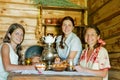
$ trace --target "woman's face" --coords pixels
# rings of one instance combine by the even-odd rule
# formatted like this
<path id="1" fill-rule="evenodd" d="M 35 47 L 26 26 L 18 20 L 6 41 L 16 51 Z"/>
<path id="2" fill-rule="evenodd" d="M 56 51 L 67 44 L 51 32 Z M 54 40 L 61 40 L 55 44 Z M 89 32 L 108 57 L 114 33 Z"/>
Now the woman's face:
<path id="1" fill-rule="evenodd" d="M 101 36 L 98 36 L 96 32 L 93 28 L 89 28 L 86 30 L 85 37 L 85 42 L 90 46 L 94 46 L 97 42 L 100 37 Z"/>
<path id="2" fill-rule="evenodd" d="M 71 33 L 74 27 L 73 26 L 72 22 L 69 20 L 64 20 L 62 26 L 62 30 L 65 35 L 67 35 Z"/>
<path id="3" fill-rule="evenodd" d="M 9 36 L 11 40 L 11 42 L 15 43 L 16 44 L 20 44 L 22 42 L 23 38 L 23 30 L 19 28 L 15 30 L 14 31 L 10 36 Z"/>

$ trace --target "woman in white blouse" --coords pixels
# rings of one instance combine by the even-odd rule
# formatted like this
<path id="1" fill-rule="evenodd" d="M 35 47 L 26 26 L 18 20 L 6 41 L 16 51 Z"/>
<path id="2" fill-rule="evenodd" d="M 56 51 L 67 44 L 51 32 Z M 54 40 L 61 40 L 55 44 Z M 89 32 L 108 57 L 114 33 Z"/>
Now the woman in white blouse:
<path id="1" fill-rule="evenodd" d="M 26 65 L 22 66 L 24 65 L 18 65 L 18 63 L 21 47 L 21 43 L 22 43 L 24 39 L 25 31 L 23 26 L 17 23 L 13 23 L 15 24 L 11 24 L 7 32 L 6 33 L 6 34 L 3 40 L 3 43 L 0 44 L 0 80 L 7 80 L 7 76 L 8 76 L 10 71 L 17 70 L 33 69 L 35 69 L 34 65 L 26 66 L 28 65 L 24 66 Z"/>
<path id="2" fill-rule="evenodd" d="M 84 36 L 85 40 L 86 44 L 87 42 L 87 47 L 83 50 L 81 55 L 80 58 L 79 62 L 81 64 L 77 66 L 75 66 L 75 69 L 79 72 L 87 72 L 93 74 L 97 76 L 103 77 L 103 80 L 108 80 L 108 71 L 110 67 L 109 57 L 108 54 L 107 50 L 102 46 L 106 44 L 105 43 L 101 38 L 100 40 L 100 30 L 96 27 L 98 26 L 92 25 L 90 26 L 88 26 L 85 30 Z"/>
<path id="3" fill-rule="evenodd" d="M 72 17 L 68 16 L 67 16 L 63 18 L 61 24 L 63 34 L 57 37 L 56 44 L 57 53 L 58 53 L 60 59 L 63 60 L 73 59 L 74 60 L 74 64 L 75 66 L 78 62 L 79 57 L 82 50 L 82 46 L 81 42 L 79 38 L 76 34 L 72 32 L 74 28 L 75 24 L 74 26 L 74 21 Z"/>

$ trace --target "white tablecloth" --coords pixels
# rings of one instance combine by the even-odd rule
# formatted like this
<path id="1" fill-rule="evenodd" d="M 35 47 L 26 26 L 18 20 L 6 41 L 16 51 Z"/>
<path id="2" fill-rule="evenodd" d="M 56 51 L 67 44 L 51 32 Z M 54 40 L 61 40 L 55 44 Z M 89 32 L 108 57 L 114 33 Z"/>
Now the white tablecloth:
<path id="1" fill-rule="evenodd" d="M 36 70 L 15 70 L 17 71 L 12 71 L 12 72 L 24 74 L 38 74 L 51 75 L 80 75 L 91 76 L 95 76 L 95 75 L 88 73 L 83 72 L 79 72 L 73 71 L 74 72 L 66 71 L 60 71 L 62 72 L 54 71 L 42 71 L 41 73 Z"/>

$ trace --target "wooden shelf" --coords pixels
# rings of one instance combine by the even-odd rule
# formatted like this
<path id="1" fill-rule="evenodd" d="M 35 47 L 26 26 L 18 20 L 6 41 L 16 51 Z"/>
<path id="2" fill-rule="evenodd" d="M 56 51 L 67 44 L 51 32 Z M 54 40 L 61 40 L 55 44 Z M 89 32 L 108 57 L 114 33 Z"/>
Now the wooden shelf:
<path id="1" fill-rule="evenodd" d="M 45 6 L 39 5 L 38 7 L 40 10 L 40 22 L 42 25 L 42 27 L 41 32 L 44 33 L 40 35 L 46 35 L 48 33 L 59 34 L 57 35 L 61 34 L 61 29 L 60 29 L 61 27 L 59 23 L 59 19 L 58 22 L 56 22 L 56 24 L 52 24 L 55 23 L 55 22 L 50 21 L 52 22 L 49 24 L 48 22 L 46 25 L 46 19 L 44 18 L 58 18 L 56 19 L 63 18 L 63 17 L 68 15 L 74 18 L 72 19 L 75 19 L 75 25 L 76 23 L 75 27 L 74 32 L 81 37 L 82 30 L 84 29 L 84 26 L 86 26 L 84 20 L 85 22 L 85 16 L 86 12 L 84 12 L 88 10 L 87 9 L 86 7 L 66 7 L 52 6 Z M 60 15 L 59 13 L 60 11 Z"/>
<path id="2" fill-rule="evenodd" d="M 62 10 L 66 10 L 79 11 L 86 10 L 88 8 L 76 8 L 68 7 L 70 8 L 65 7 L 61 7 L 49 6 L 44 6 L 41 8 L 46 9 L 55 9 Z"/>
<path id="3" fill-rule="evenodd" d="M 68 10 L 73 11 L 82 11 L 87 10 L 87 7 L 81 7 L 77 8 L 71 7 L 64 7 L 52 6 L 38 6 L 38 8 L 46 9 L 59 10 L 66 10 L 70 11 Z"/>
<path id="4" fill-rule="evenodd" d="M 54 26 L 59 27 L 61 25 L 59 24 L 41 24 L 44 26 Z M 75 28 L 84 27 L 86 25 L 75 25 Z"/>
<path id="5" fill-rule="evenodd" d="M 44 26 L 61 26 L 58 24 L 41 24 Z"/>

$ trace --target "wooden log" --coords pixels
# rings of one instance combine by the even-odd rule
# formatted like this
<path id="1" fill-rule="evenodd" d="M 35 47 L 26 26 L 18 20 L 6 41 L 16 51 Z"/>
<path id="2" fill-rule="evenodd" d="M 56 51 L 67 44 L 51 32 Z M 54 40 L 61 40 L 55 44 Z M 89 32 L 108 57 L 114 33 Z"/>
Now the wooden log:
<path id="1" fill-rule="evenodd" d="M 112 66 L 111 69 L 114 70 L 112 69 L 116 70 L 120 70 L 120 63 L 119 65 L 120 59 L 120 51 L 119 53 L 115 53 L 109 54 L 111 66 Z"/>
<path id="2" fill-rule="evenodd" d="M 120 71 L 118 70 L 110 70 L 109 73 L 109 79 L 107 80 L 120 80 L 120 75 L 119 77 Z"/>
<path id="3" fill-rule="evenodd" d="M 32 0 L 0 0 L 0 2 L 13 3 L 19 3 L 30 4 L 34 4 L 30 1 Z"/>
<path id="4" fill-rule="evenodd" d="M 110 53 L 109 54 L 109 58 L 119 58 L 120 56 L 120 52 L 116 53 L 112 52 Z"/>
<path id="5" fill-rule="evenodd" d="M 114 52 L 112 53 L 116 52 L 120 52 L 120 36 L 118 36 L 105 40 L 106 44 L 105 48 L 106 46 L 106 49 L 110 52 Z"/>
<path id="6" fill-rule="evenodd" d="M 89 11 L 89 16 L 93 14 L 101 8 L 111 0 L 89 0 L 88 3 L 89 8 L 88 6 L 89 10 L 88 8 Z"/>
<path id="7" fill-rule="evenodd" d="M 12 3 L 6 2 L 3 1 L 3 0 L 1 1 L 0 2 L 0 8 L 4 8 L 17 9 L 26 10 L 37 11 L 38 10 L 34 4 L 25 4 L 17 2 L 18 3 L 14 3 L 10 2 Z M 9 0 L 9 1 L 10 1 L 11 0 Z"/>
<path id="8" fill-rule="evenodd" d="M 104 22 L 99 25 L 98 26 L 101 31 L 109 28 L 114 27 L 114 25 L 118 24 L 119 22 L 120 24 L 120 15 L 119 15 L 115 17 L 110 20 Z"/>
<path id="9" fill-rule="evenodd" d="M 26 46 L 32 45 L 36 45 L 37 44 L 37 40 L 35 39 L 30 39 L 32 40 L 28 39 L 27 41 L 27 39 L 23 41 L 22 45 L 28 45 Z"/>
<path id="10" fill-rule="evenodd" d="M 24 39 L 32 40 L 33 38 L 33 40 L 36 39 L 35 34 L 33 33 L 25 33 L 25 38 Z M 0 31 L 0 35 L 1 33 L 0 38 L 1 39 L 3 39 L 6 33 L 7 32 L 2 31 L 4 32 Z"/>
<path id="11" fill-rule="evenodd" d="M 116 24 L 115 25 L 103 30 L 101 30 L 102 37 L 105 39 L 114 37 L 115 36 L 119 36 L 120 32 L 120 25 L 119 27 L 120 23 L 118 23 Z"/>
<path id="12" fill-rule="evenodd" d="M 12 17 L 12 16 L 11 17 L 4 16 L 4 17 L 2 16 L 0 17 L 0 24 L 1 26 L 5 27 L 4 25 L 8 25 L 8 26 L 13 23 L 19 23 L 25 26 L 31 26 L 32 27 L 37 25 L 37 18 L 24 18 L 24 17 L 20 17 L 19 19 L 18 17 Z M 6 27 L 8 27 L 6 26 Z M 0 29 L 1 29 L 1 28 Z"/>
<path id="13" fill-rule="evenodd" d="M 21 23 L 18 24 L 24 25 L 23 26 L 25 29 L 26 34 L 27 33 L 31 33 L 35 34 L 35 32 L 36 26 L 31 26 L 25 25 Z M 12 23 L 10 24 L 0 24 L 0 34 L 2 32 L 6 32 L 9 27 Z"/>
<path id="14" fill-rule="evenodd" d="M 103 7 L 97 11 L 93 16 L 92 14 L 93 18 L 93 23 L 95 24 L 99 24 L 108 20 L 109 20 L 114 17 L 119 15 L 120 14 L 120 10 L 119 6 L 120 8 L 119 2 L 120 4 L 120 0 L 112 0 L 107 4 L 103 6 L 105 7 Z M 114 4 L 116 5 L 113 5 Z"/>
<path id="15" fill-rule="evenodd" d="M 18 9 L 14 9 L 4 8 L 0 8 L 0 16 L 8 16 L 19 17 L 32 18 L 37 18 L 38 14 L 38 12 L 37 11 L 33 11 L 29 10 L 28 11 L 26 10 Z"/>

